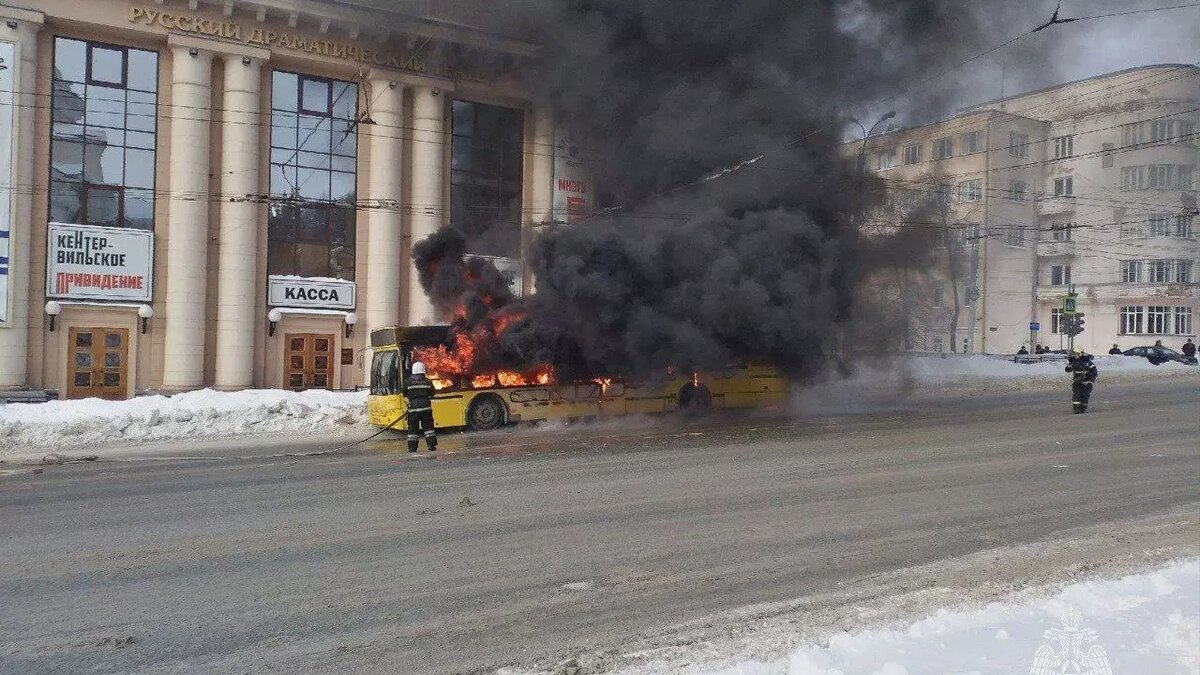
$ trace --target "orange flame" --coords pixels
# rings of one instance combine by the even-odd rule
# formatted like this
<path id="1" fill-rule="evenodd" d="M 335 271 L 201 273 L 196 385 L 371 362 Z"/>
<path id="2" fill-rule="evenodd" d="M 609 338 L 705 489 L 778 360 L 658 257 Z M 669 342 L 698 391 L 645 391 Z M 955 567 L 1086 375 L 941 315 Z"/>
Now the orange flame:
<path id="1" fill-rule="evenodd" d="M 452 387 L 457 380 L 475 389 L 489 388 L 498 386 L 509 387 L 552 384 L 555 380 L 553 369 L 547 364 L 541 364 L 526 372 L 499 370 L 495 372 L 480 372 L 475 369 L 474 361 L 480 344 L 488 340 L 496 340 L 509 326 L 525 317 L 522 312 L 510 312 L 491 318 L 489 326 L 478 328 L 472 332 L 455 326 L 454 331 L 454 346 L 449 348 L 443 345 L 414 349 L 414 358 L 423 362 L 436 389 Z M 465 306 L 458 306 L 453 315 L 458 319 L 465 319 Z"/>

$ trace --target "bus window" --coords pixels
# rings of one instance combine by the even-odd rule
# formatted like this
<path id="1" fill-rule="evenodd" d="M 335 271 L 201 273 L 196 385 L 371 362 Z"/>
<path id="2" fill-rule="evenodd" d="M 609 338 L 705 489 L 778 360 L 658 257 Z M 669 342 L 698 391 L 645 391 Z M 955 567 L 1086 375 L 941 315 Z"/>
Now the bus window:
<path id="1" fill-rule="evenodd" d="M 394 350 L 375 351 L 372 359 L 370 385 L 370 395 L 393 395 L 401 393 L 401 386 L 398 366 L 399 352 Z"/>

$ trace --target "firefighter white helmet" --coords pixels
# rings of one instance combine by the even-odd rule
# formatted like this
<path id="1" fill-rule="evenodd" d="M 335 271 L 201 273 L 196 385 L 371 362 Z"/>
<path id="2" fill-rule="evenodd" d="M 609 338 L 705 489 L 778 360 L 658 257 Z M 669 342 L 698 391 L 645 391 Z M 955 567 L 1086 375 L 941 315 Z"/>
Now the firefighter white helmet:
<path id="1" fill-rule="evenodd" d="M 417 375 L 423 375 L 426 373 L 426 369 L 425 364 L 419 361 L 417 361 L 412 364 L 411 369 L 412 374 Z"/>

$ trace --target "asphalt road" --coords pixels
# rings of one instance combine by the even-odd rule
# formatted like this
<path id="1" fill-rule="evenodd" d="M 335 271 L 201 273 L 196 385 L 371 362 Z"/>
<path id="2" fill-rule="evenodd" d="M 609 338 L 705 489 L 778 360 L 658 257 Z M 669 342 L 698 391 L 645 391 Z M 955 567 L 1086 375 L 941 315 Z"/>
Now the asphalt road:
<path id="1" fill-rule="evenodd" d="M 645 633 L 753 603 L 777 602 L 819 593 L 862 579 L 992 549 L 1049 542 L 1076 528 L 1102 527 L 1119 534 L 1124 523 L 1164 513 L 1196 513 L 1200 504 L 1200 387 L 1193 378 L 1101 387 L 1087 416 L 1069 415 L 1063 391 L 886 405 L 880 412 L 794 417 L 775 414 L 690 421 L 672 418 L 447 436 L 437 459 L 410 459 L 397 439 L 372 442 L 340 454 L 282 458 L 262 443 L 205 450 L 203 457 L 50 466 L 41 475 L 0 477 L 0 673 L 388 672 L 486 672 L 506 664 L 550 663 L 565 654 L 627 643 Z M 328 446 L 307 440 L 287 446 L 303 452 Z"/>

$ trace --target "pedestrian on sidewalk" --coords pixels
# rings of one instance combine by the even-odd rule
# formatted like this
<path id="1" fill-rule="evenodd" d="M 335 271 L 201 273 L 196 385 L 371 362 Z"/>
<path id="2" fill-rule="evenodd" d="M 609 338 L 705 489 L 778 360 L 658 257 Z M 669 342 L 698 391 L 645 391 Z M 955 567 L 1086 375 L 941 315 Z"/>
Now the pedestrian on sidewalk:
<path id="1" fill-rule="evenodd" d="M 1108 353 L 1111 355 L 1119 355 L 1124 354 L 1118 345 L 1118 344 L 1114 343 L 1112 347 Z"/>
<path id="2" fill-rule="evenodd" d="M 427 377 L 425 365 L 417 360 L 411 367 L 411 374 L 405 381 L 405 394 L 408 405 L 406 415 L 408 452 L 416 453 L 422 433 L 430 453 L 436 451 L 437 440 L 432 407 L 433 384 Z"/>
<path id="3" fill-rule="evenodd" d="M 1195 358 L 1197 353 L 1197 346 L 1190 337 L 1182 347 L 1181 351 L 1184 356 L 1189 358 Z"/>

